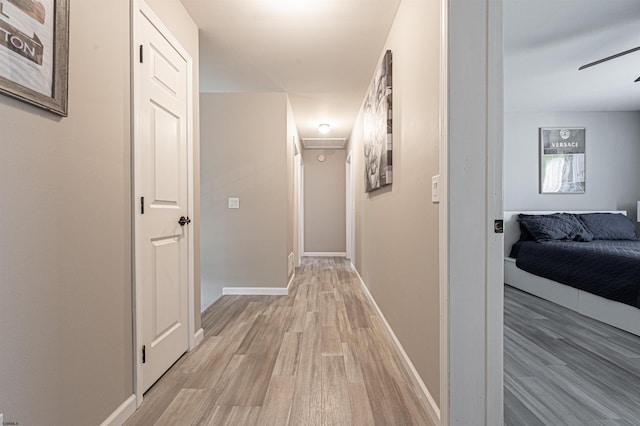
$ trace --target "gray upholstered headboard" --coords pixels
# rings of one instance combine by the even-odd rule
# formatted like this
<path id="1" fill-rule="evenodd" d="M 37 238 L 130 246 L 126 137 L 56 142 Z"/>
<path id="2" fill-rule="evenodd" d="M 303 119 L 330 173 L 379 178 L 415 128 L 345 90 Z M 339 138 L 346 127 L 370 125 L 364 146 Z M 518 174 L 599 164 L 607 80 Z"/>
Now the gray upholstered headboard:
<path id="1" fill-rule="evenodd" d="M 531 214 L 540 215 L 558 213 L 560 212 L 565 213 L 616 213 L 627 214 L 627 212 L 622 210 L 616 211 L 561 211 L 558 210 L 554 211 L 504 211 L 504 254 L 505 258 L 508 257 L 511 250 L 512 245 L 517 242 L 520 236 L 520 229 L 518 221 L 518 214 Z"/>

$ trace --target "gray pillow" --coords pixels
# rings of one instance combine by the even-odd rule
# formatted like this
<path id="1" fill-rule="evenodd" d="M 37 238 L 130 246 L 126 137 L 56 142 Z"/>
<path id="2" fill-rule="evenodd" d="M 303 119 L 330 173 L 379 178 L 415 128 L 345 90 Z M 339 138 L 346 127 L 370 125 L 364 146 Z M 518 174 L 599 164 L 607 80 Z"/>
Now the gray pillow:
<path id="1" fill-rule="evenodd" d="M 608 213 L 589 213 L 589 214 L 579 214 L 580 219 L 588 230 L 593 234 L 593 239 L 602 240 L 637 240 L 638 238 L 636 231 L 636 227 L 633 221 L 624 214 Z"/>
<path id="2" fill-rule="evenodd" d="M 585 241 L 590 241 L 593 237 L 591 233 L 574 214 L 562 213 L 556 213 L 547 215 L 533 215 L 519 214 L 519 220 L 523 234 L 526 233 L 533 239 L 537 241 L 566 240 Z"/>

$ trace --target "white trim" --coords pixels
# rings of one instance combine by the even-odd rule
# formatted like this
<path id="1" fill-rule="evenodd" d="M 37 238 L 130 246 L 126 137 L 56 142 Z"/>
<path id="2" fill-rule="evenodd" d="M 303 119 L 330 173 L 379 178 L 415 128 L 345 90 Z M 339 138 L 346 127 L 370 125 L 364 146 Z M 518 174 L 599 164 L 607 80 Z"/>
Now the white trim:
<path id="1" fill-rule="evenodd" d="M 194 343 L 194 347 L 190 348 L 190 351 L 194 349 L 195 349 L 195 347 L 199 346 L 202 341 L 203 341 L 204 337 L 204 332 L 203 328 L 201 328 L 194 334 L 193 339 Z"/>
<path id="2" fill-rule="evenodd" d="M 293 136 L 295 148 L 294 163 L 294 222 L 294 269 L 301 266 L 302 251 L 300 234 L 301 232 L 301 218 L 300 220 L 301 208 L 300 206 L 301 202 L 300 198 L 301 196 L 301 159 L 302 157 L 301 152 L 296 141 L 296 136 Z"/>
<path id="3" fill-rule="evenodd" d="M 187 111 L 187 155 L 188 215 L 193 216 L 194 209 L 193 142 L 193 59 L 187 51 L 153 11 L 143 0 L 135 0 L 130 3 L 132 8 L 131 22 L 132 44 L 131 55 L 132 133 L 132 153 L 133 199 L 132 203 L 133 225 L 133 286 L 134 290 L 133 307 L 134 330 L 133 334 L 134 386 L 137 408 L 142 404 L 144 391 L 143 386 L 142 373 L 143 369 L 139 350 L 141 346 L 143 324 L 142 311 L 136 307 L 142 306 L 142 295 L 137 283 L 137 274 L 136 261 L 140 256 L 139 238 L 137 234 L 140 228 L 140 220 L 139 215 L 135 214 L 137 203 L 137 186 L 141 179 L 140 172 L 136 162 L 139 157 L 139 144 L 136 143 L 138 123 L 137 105 L 139 105 L 138 92 L 136 88 L 136 79 L 137 65 L 139 20 L 143 14 L 186 62 L 187 71 L 187 91 L 186 95 Z M 198 345 L 195 341 L 195 320 L 196 310 L 194 306 L 195 294 L 194 282 L 195 270 L 194 262 L 195 258 L 194 229 L 191 225 L 188 229 L 189 242 L 188 247 L 188 331 L 188 351 L 192 350 Z"/>
<path id="4" fill-rule="evenodd" d="M 345 191 L 345 223 L 346 235 L 345 233 L 346 241 L 346 259 L 352 259 L 351 250 L 351 212 L 350 208 L 351 200 L 351 152 L 349 152 L 346 158 L 345 163 L 345 182 L 346 186 Z"/>
<path id="5" fill-rule="evenodd" d="M 132 394 L 110 415 L 99 426 L 118 426 L 123 425 L 128 418 L 135 412 L 136 408 L 136 395 Z"/>
<path id="6" fill-rule="evenodd" d="M 304 257 L 346 257 L 346 253 L 344 252 L 304 252 Z"/>
<path id="7" fill-rule="evenodd" d="M 487 37 L 487 132 L 487 217 L 490 223 L 503 217 L 503 140 L 504 136 L 503 73 L 503 0 L 490 0 L 487 4 L 487 18 L 488 22 Z M 504 393 L 503 389 L 504 375 L 503 360 L 504 297 L 503 234 L 496 233 L 491 225 L 487 237 L 486 308 L 486 394 L 486 425 L 502 425 L 504 421 Z"/>
<path id="8" fill-rule="evenodd" d="M 295 276 L 296 278 L 295 268 L 294 271 L 291 276 L 286 288 L 287 290 L 287 295 L 294 281 Z"/>
<path id="9" fill-rule="evenodd" d="M 288 288 L 272 287 L 224 287 L 222 295 L 279 295 L 288 296 Z"/>
<path id="10" fill-rule="evenodd" d="M 355 189 L 354 170 L 355 166 L 353 153 L 350 150 L 346 159 L 346 222 L 346 258 L 354 262 L 355 262 L 356 250 L 355 234 L 356 230 L 355 217 Z"/>
<path id="11" fill-rule="evenodd" d="M 304 207 L 305 203 L 305 178 L 304 161 L 303 156 L 301 151 L 299 160 L 300 162 L 300 172 L 299 176 L 300 180 L 299 185 L 299 194 L 298 198 L 299 204 L 298 208 L 299 210 L 299 231 L 298 235 L 299 239 L 298 267 L 302 266 L 302 257 L 304 256 L 305 236 L 305 211 Z"/>
<path id="12" fill-rule="evenodd" d="M 193 59 L 184 48 L 180 45 L 176 39 L 173 39 L 179 48 L 181 55 L 186 59 L 187 73 L 187 151 L 187 165 L 188 207 L 189 217 L 196 221 L 195 211 L 194 172 L 195 174 L 194 157 L 194 131 L 193 126 L 194 120 L 193 101 Z M 189 345 L 188 350 L 191 351 L 198 345 L 195 341 L 195 315 L 200 315 L 200 310 L 195 308 L 195 256 L 196 252 L 195 243 L 195 226 L 188 226 L 189 243 L 188 248 L 188 302 L 189 310 L 188 325 Z M 172 43 L 175 49 L 176 44 Z"/>
<path id="13" fill-rule="evenodd" d="M 496 243 L 493 220 L 501 217 L 502 195 L 499 182 L 502 166 L 497 153 L 501 152 L 503 140 L 501 100 L 502 86 L 501 20 L 502 0 L 447 0 L 447 79 L 447 136 L 445 140 L 447 152 L 442 154 L 449 170 L 439 175 L 447 177 L 447 235 L 441 241 L 447 241 L 446 252 L 448 257 L 444 270 L 446 283 L 443 297 L 448 297 L 445 315 L 447 361 L 443 392 L 447 392 L 441 404 L 443 424 L 458 425 L 470 424 L 485 425 L 501 424 L 502 405 L 502 358 L 500 348 L 489 346 L 502 344 L 501 319 L 503 302 L 499 295 L 503 288 L 497 281 L 502 273 L 501 245 Z"/>
<path id="14" fill-rule="evenodd" d="M 436 424 L 440 424 L 440 410 L 432 396 L 401 344 L 369 290 L 362 278 L 356 269 L 351 265 L 353 271 L 357 276 L 364 291 L 382 321 L 389 336 L 392 340 L 395 348 L 399 355 L 408 374 L 414 383 L 414 389 L 419 389 L 423 393 L 418 396 L 422 401 L 432 421 Z"/>
<path id="15" fill-rule="evenodd" d="M 440 35 L 440 79 L 439 109 L 440 120 L 439 127 L 440 138 L 439 147 L 439 231 L 439 298 L 440 320 L 440 338 L 439 342 L 440 358 L 440 425 L 449 425 L 449 382 L 450 378 L 449 371 L 449 315 L 448 310 L 449 298 L 448 275 L 448 243 L 449 239 L 448 224 L 448 199 L 449 193 L 448 180 L 448 69 L 449 39 L 448 35 L 449 29 L 449 0 L 441 0 Z"/>

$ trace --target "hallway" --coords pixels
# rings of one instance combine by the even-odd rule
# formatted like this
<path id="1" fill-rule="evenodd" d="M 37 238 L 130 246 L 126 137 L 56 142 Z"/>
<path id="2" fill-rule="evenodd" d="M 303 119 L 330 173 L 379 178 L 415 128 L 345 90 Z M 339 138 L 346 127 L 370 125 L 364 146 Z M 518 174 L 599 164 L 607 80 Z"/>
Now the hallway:
<path id="1" fill-rule="evenodd" d="M 382 321 L 372 306 L 347 261 L 339 258 L 306 258 L 297 273 L 288 296 L 223 296 L 202 315 L 205 339 L 197 349 L 181 358 L 147 393 L 141 407 L 130 419 L 127 425 L 258 425 L 427 425 L 432 424 L 425 408 L 405 371 Z"/>

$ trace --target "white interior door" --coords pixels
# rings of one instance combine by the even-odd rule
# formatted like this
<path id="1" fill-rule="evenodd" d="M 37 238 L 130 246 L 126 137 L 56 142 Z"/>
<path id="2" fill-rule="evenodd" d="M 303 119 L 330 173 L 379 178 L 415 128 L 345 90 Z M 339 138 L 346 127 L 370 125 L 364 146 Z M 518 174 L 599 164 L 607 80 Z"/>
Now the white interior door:
<path id="1" fill-rule="evenodd" d="M 299 249 L 297 262 L 299 262 L 297 266 L 301 266 L 303 256 L 305 251 L 304 242 L 304 166 L 303 157 L 300 153 L 297 164 L 298 168 L 298 177 L 299 181 L 298 186 L 298 233 L 299 243 L 298 245 Z"/>
<path id="2" fill-rule="evenodd" d="M 137 212 L 137 239 L 136 282 L 140 292 L 139 300 L 142 319 L 142 335 L 137 339 L 142 345 L 142 385 L 145 392 L 189 347 L 188 307 L 189 261 L 188 163 L 187 120 L 187 62 L 147 18 L 142 13 L 137 28 L 137 40 L 140 50 L 134 81 L 137 99 L 135 115 L 136 125 L 135 149 Z"/>
<path id="3" fill-rule="evenodd" d="M 300 223 L 300 179 L 301 169 L 300 164 L 301 154 L 298 149 L 298 147 L 295 143 L 295 135 L 294 137 L 294 145 L 295 149 L 294 164 L 294 208 L 295 212 L 294 217 L 295 224 L 294 225 L 294 240 L 295 266 L 300 268 L 301 264 Z"/>
<path id="4" fill-rule="evenodd" d="M 355 207 L 353 173 L 352 153 L 350 152 L 347 157 L 346 162 L 346 239 L 346 257 L 355 265 Z"/>

